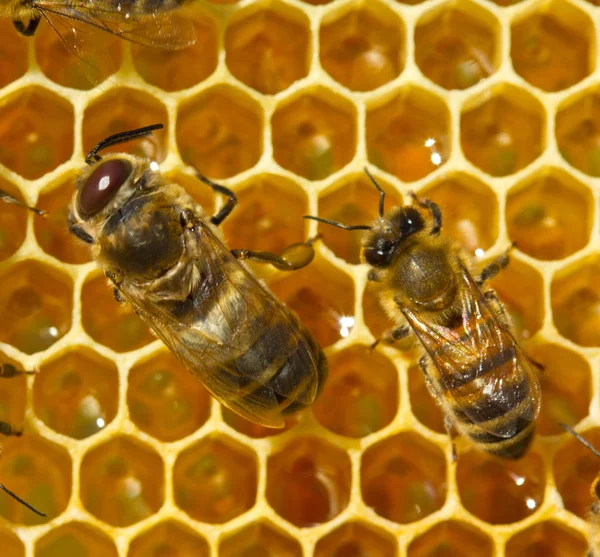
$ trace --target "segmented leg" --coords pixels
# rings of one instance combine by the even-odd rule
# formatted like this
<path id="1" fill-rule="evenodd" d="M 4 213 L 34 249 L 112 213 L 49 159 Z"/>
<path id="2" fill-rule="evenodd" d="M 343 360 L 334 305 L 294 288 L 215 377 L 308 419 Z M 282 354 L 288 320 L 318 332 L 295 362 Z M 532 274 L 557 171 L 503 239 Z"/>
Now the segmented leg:
<path id="1" fill-rule="evenodd" d="M 226 219 L 238 203 L 235 193 L 228 188 L 212 181 L 199 173 L 196 173 L 196 177 L 204 183 L 209 186 L 216 192 L 228 197 L 228 201 L 216 214 L 211 217 L 211 223 L 218 226 Z"/>
<path id="2" fill-rule="evenodd" d="M 40 16 L 36 16 L 31 19 L 26 27 L 23 22 L 16 20 L 12 22 L 16 30 L 21 34 L 25 36 L 33 36 L 37 29 L 40 22 L 41 18 Z"/>
<path id="3" fill-rule="evenodd" d="M 280 270 L 290 271 L 300 269 L 308 265 L 313 259 L 315 254 L 313 246 L 314 242 L 320 238 L 320 234 L 306 242 L 292 244 L 288 246 L 278 255 L 271 252 L 263 251 L 257 251 L 242 249 L 235 249 L 230 251 L 237 259 L 244 260 L 248 260 L 260 263 L 268 264 Z"/>
<path id="4" fill-rule="evenodd" d="M 434 225 L 431 231 L 431 235 L 439 235 L 442 225 L 442 213 L 438 205 L 433 201 L 429 199 L 421 199 L 413 192 L 409 192 L 411 197 L 419 206 L 428 210 L 429 211 L 434 222 Z"/>
<path id="5" fill-rule="evenodd" d="M 85 232 L 80 226 L 76 224 L 73 214 L 70 211 L 68 218 L 68 227 L 69 231 L 79 239 L 84 242 L 88 244 L 93 244 L 94 240 L 92 236 Z"/>
<path id="6" fill-rule="evenodd" d="M 12 378 L 18 375 L 26 374 L 28 375 L 32 375 L 36 373 L 35 371 L 27 371 L 21 370 L 17 368 L 13 365 L 9 363 L 0 363 L 0 378 Z"/>
<path id="7" fill-rule="evenodd" d="M 376 346 L 382 342 L 389 345 L 393 344 L 397 341 L 408 336 L 412 330 L 407 326 L 403 325 L 396 328 L 388 330 L 383 333 L 381 337 L 371 344 L 370 349 L 373 350 Z"/>
<path id="8" fill-rule="evenodd" d="M 510 250 L 515 246 L 514 242 L 506 251 L 491 262 L 483 268 L 479 276 L 476 280 L 476 284 L 480 287 L 487 281 L 495 276 L 508 265 L 510 261 L 509 254 Z"/>

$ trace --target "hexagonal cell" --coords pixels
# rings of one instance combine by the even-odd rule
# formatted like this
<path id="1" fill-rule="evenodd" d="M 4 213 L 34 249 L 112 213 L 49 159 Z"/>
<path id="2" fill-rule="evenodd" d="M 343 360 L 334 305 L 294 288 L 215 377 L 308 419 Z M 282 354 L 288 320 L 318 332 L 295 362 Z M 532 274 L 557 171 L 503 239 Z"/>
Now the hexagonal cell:
<path id="1" fill-rule="evenodd" d="M 17 33 L 11 21 L 7 18 L 3 18 L 0 22 L 0 36 L 4 37 L 0 49 L 0 87 L 4 87 L 13 81 L 24 75 L 28 67 L 27 40 L 19 33 Z"/>
<path id="2" fill-rule="evenodd" d="M 600 268 L 600 256 L 591 256 L 562 270 L 553 277 L 550 290 L 553 322 L 562 336 L 582 346 L 600 346 L 600 290 L 597 279 Z"/>
<path id="3" fill-rule="evenodd" d="M 0 379 L 0 420 L 19 428 L 24 422 L 27 393 L 27 383 L 25 374 L 20 374 L 10 379 L 6 378 Z M 14 366 L 18 371 L 24 370 L 20 364 L 0 351 L 0 365 L 5 364 Z M 1 457 L 1 447 L 0 449 L 0 459 Z"/>
<path id="4" fill-rule="evenodd" d="M 361 467 L 361 491 L 364 502 L 378 514 L 389 520 L 404 524 L 417 521 L 429 515 L 442 507 L 446 497 L 446 462 L 443 451 L 438 447 L 415 433 L 405 432 L 388 438 L 368 448 L 363 455 Z"/>
<path id="5" fill-rule="evenodd" d="M 167 156 L 167 147 L 166 143 L 168 120 L 166 108 L 155 97 L 137 90 L 126 88 L 116 88 L 108 91 L 87 106 L 83 115 L 82 134 L 84 153 L 88 152 L 101 140 L 115 133 L 121 132 L 156 123 L 162 123 L 166 128 L 155 131 L 150 135 L 137 140 L 118 144 L 104 149 L 102 153 L 117 152 L 123 152 L 150 158 L 160 163 Z"/>
<path id="6" fill-rule="evenodd" d="M 161 457 L 150 447 L 131 437 L 119 435 L 104 443 L 93 447 L 83 458 L 80 470 L 80 497 L 84 507 L 97 518 L 113 526 L 120 527 L 130 526 L 156 513 L 164 501 L 164 465 Z"/>
<path id="7" fill-rule="evenodd" d="M 98 275 L 84 283 L 81 295 L 81 316 L 83 328 L 93 339 L 117 352 L 126 352 L 137 349 L 151 342 L 155 339 L 146 325 L 127 303 L 118 303 L 114 298 L 112 287 L 107 285 L 107 278 L 103 275 Z"/>
<path id="8" fill-rule="evenodd" d="M 315 548 L 314 557 L 334 557 L 354 556 L 359 557 L 363 556 L 374 557 L 393 557 L 397 555 L 396 544 L 392 536 L 381 530 L 370 525 L 365 525 L 360 522 L 353 522 L 344 524 L 318 541 Z"/>
<path id="9" fill-rule="evenodd" d="M 236 13 L 225 32 L 225 50 L 227 66 L 234 76 L 247 85 L 264 94 L 276 94 L 308 74 L 311 57 L 309 23 L 305 15 L 296 10 L 275 4 L 267 8 L 263 7 L 250 11 Z"/>
<path id="10" fill-rule="evenodd" d="M 555 454 L 553 460 L 553 470 L 556 486 L 562 499 L 565 509 L 584 519 L 588 518 L 590 508 L 594 499 L 591 492 L 592 482 L 597 478 L 600 467 L 600 459 L 578 440 L 569 435 L 564 435 L 564 442 Z M 596 428 L 587 431 L 581 435 L 594 447 L 600 447 L 600 429 Z"/>
<path id="11" fill-rule="evenodd" d="M 241 248 L 255 250 L 263 250 L 279 253 L 290 244 L 305 241 L 306 221 L 302 220 L 302 216 L 308 213 L 308 202 L 306 194 L 298 185 L 284 178 L 273 175 L 265 174 L 251 178 L 250 181 L 236 189 L 239 205 L 223 224 L 223 228 L 228 245 L 232 248 Z"/>
<path id="12" fill-rule="evenodd" d="M 555 0 L 515 20 L 511 28 L 511 48 L 510 57 L 515 71 L 531 84 L 545 91 L 554 92 L 568 88 L 581 80 L 593 71 L 595 64 L 595 57 L 592 53 L 595 34 L 593 22 L 587 15 L 578 8 L 560 0 Z"/>
<path id="13" fill-rule="evenodd" d="M 289 170 L 310 180 L 320 180 L 339 170 L 349 163 L 354 156 L 356 144 L 356 111 L 354 106 L 345 99 L 320 87 L 295 97 L 290 101 L 278 106 L 271 120 L 273 148 L 273 155 L 277 163 Z"/>
<path id="14" fill-rule="evenodd" d="M 25 557 L 25 548 L 23 543 L 18 536 L 7 527 L 0 527 L 0 544 L 3 549 L 3 557 Z"/>
<path id="15" fill-rule="evenodd" d="M 541 344 L 528 348 L 527 353 L 533 360 L 543 366 L 543 372 L 538 374 L 542 390 L 542 404 L 536 427 L 538 433 L 544 435 L 556 435 L 564 432 L 563 428 L 558 424 L 565 423 L 573 426 L 587 416 L 591 401 L 592 377 L 590 365 L 585 358 L 573 351 L 556 344 Z M 565 370 L 568 370 L 568 380 L 565 380 Z"/>
<path id="16" fill-rule="evenodd" d="M 70 158 L 73 151 L 74 110 L 71 104 L 63 98 L 46 89 L 36 86 L 30 86 L 0 101 L 0 163 L 27 179 L 36 179 L 49 172 Z"/>
<path id="17" fill-rule="evenodd" d="M 0 277 L 0 331 L 0 341 L 9 343 L 23 352 L 30 354 L 44 350 L 64 336 L 71 326 L 73 287 L 71 280 L 65 275 L 45 265 L 32 260 L 26 260 L 11 266 L 4 271 Z"/>
<path id="18" fill-rule="evenodd" d="M 505 557 L 532 557 L 537 555 L 547 557 L 580 557 L 586 553 L 587 543 L 583 536 L 575 530 L 556 522 L 545 521 L 537 524 L 512 536 L 506 544 Z"/>
<path id="19" fill-rule="evenodd" d="M 101 430 L 115 418 L 118 408 L 119 379 L 116 365 L 88 349 L 81 348 L 63 354 L 53 361 L 43 364 L 36 376 L 33 391 L 33 401 L 35 412 L 45 424 L 59 433 L 77 439 L 83 439 Z"/>
<path id="20" fill-rule="evenodd" d="M 45 523 L 59 515 L 66 509 L 70 499 L 72 486 L 71 477 L 71 458 L 64 448 L 34 434 L 28 433 L 20 437 L 10 437 L 3 441 L 0 462 L 0 475 L 2 483 L 37 509 L 45 513 L 46 517 L 39 516 L 5 494 L 0 494 L 0 515 L 14 523 L 26 525 L 36 525 Z"/>
<path id="21" fill-rule="evenodd" d="M 439 433 L 446 433 L 444 418 L 444 414 L 428 390 L 425 382 L 424 375 L 418 364 L 414 364 L 408 370 L 408 384 L 411 408 L 413 415 L 428 428 Z"/>
<path id="22" fill-rule="evenodd" d="M 305 437 L 292 439 L 284 446 L 278 448 L 278 452 L 269 456 L 267 463 L 267 475 L 266 496 L 270 505 L 281 517 L 299 527 L 311 527 L 331 520 L 345 509 L 350 499 L 351 477 L 351 464 L 347 454 L 342 450 L 316 437 Z"/>
<path id="23" fill-rule="evenodd" d="M 138 364 L 130 370 L 128 378 L 127 401 L 131 420 L 142 430 L 162 441 L 168 442 L 180 439 L 196 431 L 209 418 L 211 400 L 210 396 L 199 380 L 195 377 L 168 351 L 163 351 L 148 360 Z"/>
<path id="24" fill-rule="evenodd" d="M 494 549 L 492 540 L 479 530 L 470 525 L 454 520 L 436 524 L 436 525 L 410 543 L 407 553 L 407 557 L 468 557 L 472 556 L 483 557 L 493 557 Z"/>
<path id="25" fill-rule="evenodd" d="M 266 523 L 255 523 L 244 528 L 225 538 L 219 545 L 219 557 L 248 557 L 252 556 L 273 557 L 302 557 L 302 550 L 299 543 L 294 539 L 283 533 Z"/>
<path id="26" fill-rule="evenodd" d="M 212 524 L 220 524 L 228 521 L 249 510 L 255 504 L 258 476 L 256 455 L 247 448 L 228 438 L 221 436 L 203 439 L 180 454 L 175 463 L 173 471 L 173 484 L 175 503 L 193 519 Z"/>
<path id="27" fill-rule="evenodd" d="M 249 169 L 257 163 L 261 155 L 263 147 L 263 115 L 262 108 L 244 93 L 230 86 L 216 86 L 185 102 L 179 108 L 177 117 L 176 132 L 177 145 L 183 161 L 202 173 L 216 179 L 227 178 Z"/>
<path id="28" fill-rule="evenodd" d="M 506 209 L 506 220 L 509 238 L 517 243 L 519 249 L 527 254 L 542 260 L 559 260 L 584 247 L 589 240 L 594 218 L 594 201 L 590 190 L 567 173 L 556 169 L 544 171 L 514 188 L 508 193 Z"/>
<path id="29" fill-rule="evenodd" d="M 170 556 L 189 557 L 209 557 L 210 551 L 208 544 L 204 538 L 200 536 L 188 526 L 169 520 L 159 523 L 151 529 L 146 531 L 132 540 L 127 553 L 128 557 L 166 557 Z"/>
<path id="30" fill-rule="evenodd" d="M 61 555 L 69 555 L 75 557 L 118 557 L 118 552 L 113 540 L 101 531 L 83 522 L 71 522 L 52 529 L 37 541 L 35 547 L 35 557 L 55 557 Z"/>
<path id="31" fill-rule="evenodd" d="M 363 173 L 350 177 L 346 177 L 338 184 L 329 189 L 319 198 L 318 213 L 321 217 L 351 225 L 368 224 L 379 217 L 379 193 L 365 174 Z M 351 263 L 356 264 L 360 263 L 360 249 L 366 231 L 356 231 L 350 232 L 319 223 L 317 231 L 323 235 L 323 240 L 330 249 L 338 256 Z M 401 204 L 401 199 L 392 187 L 378 180 L 379 185 L 383 188 L 386 193 L 385 203 L 388 210 L 393 206 Z"/>
<path id="32" fill-rule="evenodd" d="M 354 325 L 354 282 L 350 277 L 322 259 L 318 257 L 308 267 L 291 273 L 280 273 L 271 280 L 269 286 L 276 296 L 299 315 L 301 321 L 322 347 L 326 347 L 349 335 Z"/>
<path id="33" fill-rule="evenodd" d="M 277 429 L 268 428 L 250 421 L 242 417 L 238 414 L 230 410 L 224 406 L 221 406 L 221 410 L 223 419 L 230 427 L 243 434 L 254 439 L 259 439 L 279 435 L 293 428 L 298 423 L 298 415 L 293 415 L 285 418 L 285 427 Z"/>
<path id="34" fill-rule="evenodd" d="M 381 429 L 389 424 L 396 414 L 398 407 L 398 374 L 395 367 L 386 357 L 379 353 L 374 353 L 367 347 L 355 345 L 329 358 L 329 375 L 322 394 L 313 407 L 313 411 L 318 421 L 325 427 L 338 434 L 350 437 L 363 437 Z"/>
<path id="35" fill-rule="evenodd" d="M 512 257 L 508 266 L 488 283 L 496 292 L 512 321 L 512 330 L 517 340 L 522 341 L 532 337 L 542 326 L 544 318 L 544 280 L 538 270 Z"/>
<path id="36" fill-rule="evenodd" d="M 464 106 L 460 121 L 461 144 L 464 155 L 473 164 L 488 174 L 498 177 L 512 174 L 526 167 L 538 157 L 544 149 L 544 110 L 540 102 L 524 91 L 510 85 L 488 90 L 483 96 Z"/>
<path id="37" fill-rule="evenodd" d="M 582 172 L 595 177 L 600 176 L 600 92 L 596 90 L 589 90 L 560 106 L 557 111 L 556 117 L 555 134 L 558 147 L 561 154 L 565 161 Z"/>
<path id="38" fill-rule="evenodd" d="M 15 253 L 19 248 L 25 239 L 28 215 L 28 211 L 11 203 L 5 202 L 0 199 L 0 260 L 6 259 Z M 23 202 L 25 201 L 19 189 L 11 183 L 1 178 L 0 179 L 0 189 L 12 196 Z"/>
<path id="39" fill-rule="evenodd" d="M 405 34 L 403 22 L 395 13 L 379 4 L 374 2 L 369 5 L 359 6 L 340 16 L 336 14 L 332 17 L 326 18 L 321 27 L 319 37 L 321 65 L 334 79 L 351 90 L 358 91 L 370 91 L 396 78 L 404 68 L 404 46 Z"/>
<path id="40" fill-rule="evenodd" d="M 491 456 L 475 449 L 460 454 L 457 462 L 456 477 L 459 496 L 465 509 L 480 519 L 492 524 L 510 524 L 524 519 L 536 511 L 543 503 L 546 478 L 544 463 L 539 455 L 531 451 L 519 460 L 507 460 Z"/>
<path id="41" fill-rule="evenodd" d="M 366 126 L 366 137 L 368 157 L 371 163 L 407 182 L 418 180 L 435 170 L 447 160 L 450 154 L 450 116 L 446 104 L 438 97 L 422 89 L 411 87 L 403 90 L 393 98 L 385 98 L 377 103 L 367 107 Z"/>
<path id="42" fill-rule="evenodd" d="M 51 80 L 63 86 L 81 90 L 89 90 L 97 83 L 102 82 L 119 70 L 123 59 L 123 41 L 117 36 L 102 30 L 91 25 L 85 25 L 85 43 L 94 47 L 86 46 L 82 48 L 85 52 L 83 59 L 65 48 L 64 41 L 52 24 L 39 26 L 35 34 L 35 57 L 42 72 Z"/>
<path id="43" fill-rule="evenodd" d="M 171 50 L 155 48 L 133 43 L 131 47 L 131 52 L 133 64 L 138 74 L 148 83 L 170 92 L 189 88 L 209 77 L 217 67 L 218 59 L 218 46 L 217 31 L 215 23 L 211 18 L 202 15 L 192 23 L 196 34 L 196 43 L 182 50 Z"/>
<path id="44" fill-rule="evenodd" d="M 459 242 L 467 252 L 480 256 L 495 243 L 498 233 L 499 219 L 498 196 L 488 185 L 467 174 L 457 173 L 434 183 L 419 192 L 420 197 L 425 197 L 437 202 L 443 214 L 443 229 L 444 233 Z"/>
<path id="45" fill-rule="evenodd" d="M 445 4 L 440 9 L 427 12 L 420 19 L 415 30 L 415 54 L 416 62 L 423 74 L 435 83 L 447 89 L 465 89 L 474 85 L 494 73 L 498 67 L 499 57 L 498 46 L 500 30 L 500 25 L 494 16 L 476 4 L 468 2 L 456 7 Z"/>

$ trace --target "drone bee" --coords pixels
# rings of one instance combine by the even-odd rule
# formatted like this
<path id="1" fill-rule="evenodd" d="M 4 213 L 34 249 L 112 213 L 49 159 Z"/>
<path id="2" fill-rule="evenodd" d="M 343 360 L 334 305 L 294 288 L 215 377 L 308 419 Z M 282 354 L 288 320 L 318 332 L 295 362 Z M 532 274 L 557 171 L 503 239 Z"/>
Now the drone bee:
<path id="1" fill-rule="evenodd" d="M 456 432 L 469 438 L 481 450 L 504 458 L 515 459 L 523 455 L 531 442 L 540 405 L 540 386 L 530 362 L 514 338 L 504 309 L 492 290 L 480 291 L 483 284 L 508 264 L 508 254 L 503 255 L 483 269 L 479 277 L 474 279 L 468 267 L 467 259 L 456 243 L 441 234 L 442 212 L 433 201 L 412 196 L 416 206 L 397 206 L 384 214 L 384 192 L 366 169 L 366 173 L 380 193 L 379 218 L 370 225 L 349 226 L 322 218 L 309 216 L 305 217 L 347 230 L 367 230 L 361 249 L 361 260 L 372 267 L 367 278 L 375 284 L 380 303 L 397 326 L 383 334 L 373 347 L 381 341 L 391 343 L 414 333 L 427 353 L 419 361 L 431 394 L 445 413 L 447 430 L 452 437 Z"/>
<path id="2" fill-rule="evenodd" d="M 321 391 L 328 372 L 326 360 L 322 350 L 292 312 L 263 286 L 240 261 L 249 260 L 269 264 L 278 269 L 291 271 L 306 266 L 314 257 L 313 240 L 289 246 L 279 255 L 242 249 L 227 250 L 218 227 L 238 204 L 234 192 L 198 174 L 200 180 L 229 200 L 212 218 L 178 185 L 166 181 L 147 159 L 124 154 L 97 155 L 107 147 L 148 135 L 163 126 L 159 124 L 113 135 L 99 142 L 86 158 L 87 167 L 79 174 L 70 210 L 69 228 L 74 235 L 91 245 L 93 257 L 114 286 L 116 297 L 130 303 L 135 311 L 218 401 L 245 418 L 270 428 L 284 428 L 284 417 L 311 405 Z"/>

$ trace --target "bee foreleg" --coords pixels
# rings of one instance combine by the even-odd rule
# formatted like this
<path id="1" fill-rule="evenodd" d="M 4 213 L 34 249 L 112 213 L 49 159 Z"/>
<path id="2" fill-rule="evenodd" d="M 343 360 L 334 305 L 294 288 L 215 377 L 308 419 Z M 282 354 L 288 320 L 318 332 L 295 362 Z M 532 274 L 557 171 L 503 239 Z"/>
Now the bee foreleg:
<path id="1" fill-rule="evenodd" d="M 216 214 L 211 217 L 211 223 L 216 226 L 222 223 L 229 215 L 233 210 L 237 204 L 237 198 L 234 192 L 229 189 L 210 180 L 201 174 L 199 173 L 195 173 L 199 180 L 208 185 L 216 192 L 228 197 L 228 201 Z"/>
<path id="2" fill-rule="evenodd" d="M 509 252 L 514 246 L 514 244 L 506 250 L 506 251 L 491 262 L 483 268 L 479 276 L 476 280 L 476 284 L 480 287 L 487 281 L 495 276 L 502 270 L 507 267 L 510 261 Z"/>
<path id="3" fill-rule="evenodd" d="M 26 28 L 22 21 L 14 20 L 13 24 L 16 30 L 21 34 L 25 36 L 31 36 L 35 33 L 40 22 L 41 18 L 40 16 L 36 16 L 31 19 Z"/>
<path id="4" fill-rule="evenodd" d="M 429 199 L 420 199 L 414 192 L 410 192 L 411 197 L 417 205 L 428 210 L 433 220 L 434 224 L 431 230 L 431 235 L 439 235 L 442 225 L 442 213 L 438 205 L 433 201 Z"/>
<path id="5" fill-rule="evenodd" d="M 246 260 L 269 264 L 280 270 L 292 271 L 300 269 L 308 265 L 313 259 L 315 254 L 313 244 L 319 237 L 318 236 L 303 243 L 295 243 L 288 246 L 278 255 L 271 252 L 240 249 L 231 250 L 231 252 L 237 259 Z"/>
<path id="6" fill-rule="evenodd" d="M 0 378 L 12 378 L 18 375 L 25 374 L 30 374 L 32 375 L 36 373 L 35 371 L 25 371 L 17 369 L 15 366 L 9 363 L 0 363 Z"/>
<path id="7" fill-rule="evenodd" d="M 411 330 L 408 326 L 402 326 L 385 331 L 381 336 L 381 337 L 371 344 L 370 349 L 373 350 L 379 343 L 383 342 L 386 344 L 390 345 L 401 339 L 406 337 L 410 334 Z"/>

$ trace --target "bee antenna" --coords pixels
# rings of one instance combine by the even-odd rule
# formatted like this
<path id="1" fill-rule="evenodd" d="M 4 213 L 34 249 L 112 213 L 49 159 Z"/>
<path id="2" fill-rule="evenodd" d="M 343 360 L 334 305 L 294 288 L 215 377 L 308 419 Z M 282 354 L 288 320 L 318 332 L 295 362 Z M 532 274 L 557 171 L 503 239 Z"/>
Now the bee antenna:
<path id="1" fill-rule="evenodd" d="M 384 208 L 385 192 L 377 182 L 373 176 L 369 171 L 367 167 L 363 167 L 365 172 L 373 184 L 380 193 L 379 209 L 379 213 L 380 217 L 384 217 Z"/>
<path id="2" fill-rule="evenodd" d="M 346 225 L 342 223 L 335 221 L 314 216 L 309 216 L 307 215 L 302 218 L 317 221 L 326 224 L 334 226 L 342 229 L 351 231 L 354 230 L 370 230 L 372 226 L 366 225 Z"/>
<path id="3" fill-rule="evenodd" d="M 34 507 L 22 499 L 13 492 L 6 487 L 0 483 L 0 489 L 7 493 L 7 494 L 20 503 L 38 515 L 46 518 L 46 514 L 43 513 L 34 508 Z"/>
<path id="4" fill-rule="evenodd" d="M 114 134 L 100 141 L 87 155 L 85 160 L 86 164 L 90 165 L 102 159 L 98 154 L 98 152 L 111 146 L 149 135 L 154 131 L 163 128 L 163 124 L 155 124 L 153 125 L 147 126 Z"/>
<path id="5" fill-rule="evenodd" d="M 600 457 L 600 452 L 594 447 L 584 438 L 571 427 L 563 423 L 559 423 L 559 425 L 572 435 L 595 455 Z"/>

